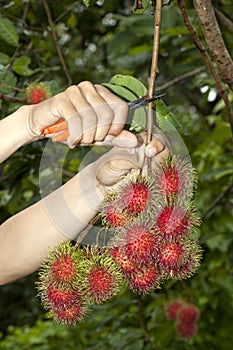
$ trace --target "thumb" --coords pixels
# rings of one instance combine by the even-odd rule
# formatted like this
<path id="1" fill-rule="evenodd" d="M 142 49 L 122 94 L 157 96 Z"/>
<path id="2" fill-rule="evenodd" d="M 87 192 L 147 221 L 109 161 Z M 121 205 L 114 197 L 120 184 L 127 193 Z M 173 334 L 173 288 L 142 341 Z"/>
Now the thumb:
<path id="1" fill-rule="evenodd" d="M 106 137 L 104 141 L 105 141 L 109 142 L 112 146 L 116 147 L 125 148 L 135 148 L 138 144 L 138 140 L 136 136 L 132 133 L 126 130 L 123 130 L 120 134 L 116 136 L 108 135 Z"/>

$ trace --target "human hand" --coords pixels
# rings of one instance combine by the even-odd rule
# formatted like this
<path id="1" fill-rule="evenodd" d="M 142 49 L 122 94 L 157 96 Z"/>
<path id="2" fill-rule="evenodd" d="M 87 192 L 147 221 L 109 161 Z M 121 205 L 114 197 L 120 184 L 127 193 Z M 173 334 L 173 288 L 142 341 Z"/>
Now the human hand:
<path id="1" fill-rule="evenodd" d="M 147 167 L 146 160 L 149 160 L 151 168 L 153 169 L 169 155 L 169 151 L 166 145 L 165 140 L 160 134 L 154 134 L 151 142 L 147 146 L 145 143 L 145 134 L 141 134 L 137 135 L 138 142 L 137 147 L 131 148 L 113 147 L 109 152 L 105 154 L 101 157 L 95 162 L 95 168 L 96 178 L 99 183 L 105 188 L 109 186 L 113 186 L 115 184 L 125 175 L 129 172 L 134 169 L 141 169 L 145 171 Z M 120 140 L 120 137 L 117 138 Z"/>
<path id="2" fill-rule="evenodd" d="M 122 100 L 107 89 L 100 85 L 94 85 L 88 81 L 84 81 L 77 85 L 73 85 L 55 96 L 36 105 L 31 106 L 28 122 L 28 129 L 34 135 L 39 136 L 42 129 L 57 122 L 61 119 L 65 119 L 68 125 L 69 136 L 67 140 L 68 147 L 73 147 L 77 144 L 84 144 L 88 145 L 98 142 L 107 141 L 114 146 L 114 138 L 120 134 L 124 127 L 126 121 L 128 109 L 127 103 Z M 62 139 L 62 131 L 53 135 L 52 140 L 56 142 Z M 136 138 L 129 137 L 134 142 L 126 147 L 135 147 L 136 143 Z M 127 141 L 128 136 L 125 131 L 122 136 L 126 136 L 125 141 Z"/>

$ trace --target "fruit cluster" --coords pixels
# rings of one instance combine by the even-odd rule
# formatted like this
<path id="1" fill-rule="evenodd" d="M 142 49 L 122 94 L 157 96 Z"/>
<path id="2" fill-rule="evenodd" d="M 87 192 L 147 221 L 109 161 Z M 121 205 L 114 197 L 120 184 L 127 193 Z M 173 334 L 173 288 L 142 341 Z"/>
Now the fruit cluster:
<path id="1" fill-rule="evenodd" d="M 102 303 L 118 293 L 124 282 L 134 292 L 142 294 L 148 293 L 160 287 L 162 283 L 170 279 L 184 279 L 190 277 L 196 270 L 199 265 L 201 254 L 200 247 L 197 242 L 197 234 L 196 230 L 199 223 L 194 206 L 191 202 L 195 175 L 194 170 L 190 164 L 174 156 L 169 156 L 163 163 L 150 173 L 132 172 L 126 176 L 108 193 L 101 209 L 102 223 L 106 232 L 110 233 L 110 239 L 104 248 L 96 247 L 72 246 L 70 242 L 64 243 L 52 252 L 41 268 L 38 284 L 39 293 L 44 305 L 54 319 L 64 324 L 71 325 L 83 319 L 92 305 Z"/>
<path id="2" fill-rule="evenodd" d="M 166 305 L 165 314 L 166 312 L 167 319 L 176 321 L 175 322 L 175 324 L 177 332 L 181 337 L 185 339 L 189 339 L 195 335 L 197 331 L 197 322 L 199 318 L 199 312 L 198 308 L 194 305 L 189 303 L 187 303 L 180 299 L 179 299 L 171 301 L 169 304 Z"/>

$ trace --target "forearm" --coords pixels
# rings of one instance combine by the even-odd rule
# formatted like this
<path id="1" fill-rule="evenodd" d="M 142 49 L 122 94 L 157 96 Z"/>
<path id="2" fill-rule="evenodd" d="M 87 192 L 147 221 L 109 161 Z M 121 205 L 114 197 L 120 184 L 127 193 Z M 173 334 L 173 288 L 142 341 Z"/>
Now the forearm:
<path id="1" fill-rule="evenodd" d="M 32 206 L 17 214 L 1 225 L 0 230 L 1 253 L 0 258 L 0 284 L 5 284 L 31 273 L 38 269 L 43 259 L 49 251 L 59 243 L 68 239 L 75 239 L 77 235 L 81 232 L 96 214 L 103 199 L 103 195 L 98 187 L 94 182 L 84 183 L 85 175 L 89 172 L 94 170 L 91 164 L 69 181 L 62 187 Z M 91 192 L 93 195 L 90 203 L 89 199 Z"/>
<path id="2" fill-rule="evenodd" d="M 0 121 L 0 163 L 6 159 L 18 149 L 22 146 L 38 139 L 39 138 L 30 131 L 28 123 L 28 117 L 30 112 L 33 106 L 24 106 L 18 109 L 17 111 L 1 120 Z"/>

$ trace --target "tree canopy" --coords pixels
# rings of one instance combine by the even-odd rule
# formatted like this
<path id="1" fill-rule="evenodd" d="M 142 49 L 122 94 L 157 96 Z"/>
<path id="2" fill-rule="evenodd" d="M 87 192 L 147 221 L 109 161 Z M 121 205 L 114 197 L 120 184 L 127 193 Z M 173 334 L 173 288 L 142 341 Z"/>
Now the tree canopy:
<path id="1" fill-rule="evenodd" d="M 232 348 L 233 282 L 232 262 L 233 258 L 233 169 L 232 146 L 233 116 L 233 65 L 232 61 L 233 5 L 231 0 L 163 1 L 158 64 L 155 91 L 165 91 L 164 104 L 157 105 L 157 113 L 168 120 L 177 130 L 184 141 L 196 170 L 198 179 L 195 201 L 202 222 L 199 231 L 203 255 L 201 266 L 193 277 L 184 281 L 167 282 L 161 289 L 140 298 L 127 290 L 103 305 L 98 306 L 87 320 L 74 328 L 66 328 L 48 320 L 36 295 L 35 285 L 36 273 L 21 280 L 0 288 L 0 349 L 7 349 L 97 349 L 149 349 L 206 349 L 227 350 Z M 53 95 L 83 80 L 89 80 L 95 83 L 102 83 L 127 100 L 140 95 L 140 88 L 147 90 L 150 76 L 154 33 L 154 1 L 104 0 L 63 1 L 49 0 L 1 1 L 0 30 L 0 118 L 4 118 L 22 105 L 29 103 L 26 93 L 27 87 L 32 83 L 44 82 Z M 38 181 L 40 160 L 45 144 L 43 140 L 23 147 L 0 165 L 0 203 L 1 207 L 0 218 L 2 222 L 11 216 L 39 200 L 40 194 Z M 198 330 L 195 336 L 186 341 L 177 334 L 174 321 L 167 319 L 165 311 L 166 304 L 177 297 L 195 305 L 199 311 Z M 85 151 L 78 147 L 68 156 L 64 178 L 65 182 L 73 175 Z M 135 86 L 131 81 L 135 77 Z"/>

